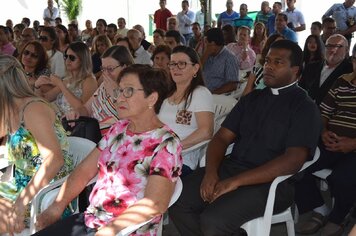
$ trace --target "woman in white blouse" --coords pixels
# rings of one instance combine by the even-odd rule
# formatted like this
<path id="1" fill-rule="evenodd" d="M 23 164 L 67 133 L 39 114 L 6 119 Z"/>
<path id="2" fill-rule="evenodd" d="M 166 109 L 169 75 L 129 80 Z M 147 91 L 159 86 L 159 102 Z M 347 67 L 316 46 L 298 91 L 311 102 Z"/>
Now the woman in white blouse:
<path id="1" fill-rule="evenodd" d="M 183 46 L 178 46 L 173 49 L 169 65 L 171 76 L 175 83 L 176 88 L 172 95 L 164 101 L 161 110 L 159 114 L 159 118 L 177 133 L 180 138 L 184 150 L 212 137 L 214 124 L 213 101 L 212 95 L 208 89 L 204 86 L 204 81 L 202 75 L 199 57 L 195 50 L 189 47 Z M 183 171 L 182 175 L 187 175 L 198 166 L 199 160 L 197 153 L 190 153 L 187 155 L 183 156 Z"/>

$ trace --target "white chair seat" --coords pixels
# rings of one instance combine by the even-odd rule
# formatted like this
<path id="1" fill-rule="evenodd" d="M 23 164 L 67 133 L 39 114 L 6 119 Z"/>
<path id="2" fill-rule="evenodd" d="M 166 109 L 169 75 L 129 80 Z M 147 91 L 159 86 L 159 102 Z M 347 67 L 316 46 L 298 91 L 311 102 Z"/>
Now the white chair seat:
<path id="1" fill-rule="evenodd" d="M 288 236 L 294 236 L 295 234 L 294 227 L 294 223 L 290 207 L 284 211 L 278 214 L 273 215 L 273 211 L 275 198 L 275 192 L 277 187 L 279 183 L 289 178 L 294 175 L 286 175 L 284 176 L 280 176 L 275 179 L 272 183 L 270 187 L 266 206 L 264 216 L 254 219 L 245 223 L 241 228 L 245 229 L 249 236 L 269 236 L 271 227 L 272 224 L 285 222 L 287 227 Z M 299 172 L 305 169 L 315 162 L 316 162 L 320 155 L 320 150 L 317 148 L 314 155 L 313 160 L 306 162 L 302 167 Z"/>

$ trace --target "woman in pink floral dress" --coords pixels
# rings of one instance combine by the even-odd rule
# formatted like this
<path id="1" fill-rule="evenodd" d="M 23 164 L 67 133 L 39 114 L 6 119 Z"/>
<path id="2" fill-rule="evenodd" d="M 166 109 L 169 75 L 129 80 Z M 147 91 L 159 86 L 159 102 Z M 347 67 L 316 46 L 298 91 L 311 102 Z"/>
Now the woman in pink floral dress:
<path id="1" fill-rule="evenodd" d="M 114 235 L 126 227 L 153 219 L 150 224 L 143 226 L 132 235 L 156 235 L 159 221 L 166 210 L 174 189 L 175 183 L 181 172 L 182 163 L 180 142 L 175 133 L 157 118 L 157 114 L 164 99 L 169 95 L 170 81 L 162 70 L 153 69 L 148 66 L 140 65 L 133 65 L 124 69 L 120 75 L 119 88 L 114 91 L 120 121 L 114 124 L 98 145 L 70 176 L 63 185 L 57 198 L 53 204 L 38 217 L 37 228 L 43 228 L 60 219 L 61 213 L 70 201 L 75 198 L 92 178 L 97 174 L 98 179 L 89 198 L 90 204 L 85 213 L 75 215 L 58 222 L 34 235 Z"/>

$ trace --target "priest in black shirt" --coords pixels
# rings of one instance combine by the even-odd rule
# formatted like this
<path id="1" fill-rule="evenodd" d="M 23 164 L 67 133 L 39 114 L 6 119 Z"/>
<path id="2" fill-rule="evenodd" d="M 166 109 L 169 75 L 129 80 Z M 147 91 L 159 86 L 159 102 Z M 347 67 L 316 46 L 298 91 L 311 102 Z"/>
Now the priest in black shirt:
<path id="1" fill-rule="evenodd" d="M 298 45 L 288 40 L 281 40 L 273 43 L 267 55 L 264 67 L 264 81 L 267 87 L 262 90 L 256 90 L 241 99 L 228 116 L 208 146 L 206 167 L 200 169 L 183 179 L 183 192 L 176 204 L 169 209 L 170 215 L 181 235 L 237 235 L 241 225 L 250 220 L 263 215 L 271 182 L 278 176 L 297 173 L 304 163 L 312 157 L 316 148 L 321 129 L 321 118 L 317 107 L 303 89 L 299 88 L 296 82 L 301 72 L 302 64 L 302 51 Z M 283 211 L 289 207 L 293 201 L 294 190 L 293 181 L 285 181 L 279 185 L 276 192 L 275 213 Z M 232 142 L 234 146 L 230 158 L 225 158 L 224 154 L 227 148 Z"/>

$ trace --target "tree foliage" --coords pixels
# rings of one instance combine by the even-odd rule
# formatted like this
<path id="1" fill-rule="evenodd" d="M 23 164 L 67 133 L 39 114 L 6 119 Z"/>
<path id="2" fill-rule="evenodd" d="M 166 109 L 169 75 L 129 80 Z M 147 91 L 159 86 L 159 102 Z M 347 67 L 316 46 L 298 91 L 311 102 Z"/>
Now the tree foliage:
<path id="1" fill-rule="evenodd" d="M 82 0 L 62 0 L 62 9 L 65 13 L 67 16 L 69 20 L 73 20 L 77 19 L 77 17 L 80 13 L 82 9 Z"/>

